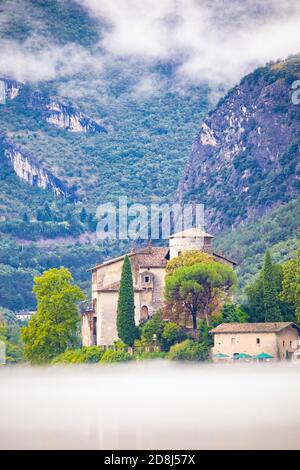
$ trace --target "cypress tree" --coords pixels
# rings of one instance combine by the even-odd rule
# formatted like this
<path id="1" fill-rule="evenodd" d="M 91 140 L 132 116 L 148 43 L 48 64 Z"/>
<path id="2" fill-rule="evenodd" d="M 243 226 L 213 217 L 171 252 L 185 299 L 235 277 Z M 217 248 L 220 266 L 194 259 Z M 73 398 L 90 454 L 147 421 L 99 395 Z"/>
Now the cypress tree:
<path id="1" fill-rule="evenodd" d="M 135 325 L 134 314 L 134 293 L 132 275 L 131 266 L 128 255 L 126 255 L 123 264 L 119 292 L 117 312 L 117 329 L 119 338 L 127 345 L 132 346 L 134 341 L 137 337 L 137 330 Z"/>
<path id="2" fill-rule="evenodd" d="M 275 274 L 274 269 L 269 251 L 267 251 L 265 255 L 262 280 L 263 280 L 263 300 L 265 316 L 265 322 L 278 322 L 282 321 L 282 318 L 278 303 L 278 294 L 276 289 L 275 278 Z"/>

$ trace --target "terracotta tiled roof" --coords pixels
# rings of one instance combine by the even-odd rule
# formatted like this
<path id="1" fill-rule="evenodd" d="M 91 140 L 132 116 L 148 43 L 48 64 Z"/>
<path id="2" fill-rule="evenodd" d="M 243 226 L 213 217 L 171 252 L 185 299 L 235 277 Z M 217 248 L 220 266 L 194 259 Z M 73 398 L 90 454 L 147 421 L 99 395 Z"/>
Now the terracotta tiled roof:
<path id="1" fill-rule="evenodd" d="M 290 326 L 295 327 L 300 333 L 300 326 L 299 326 L 292 322 L 278 322 L 274 323 L 268 322 L 270 323 L 223 323 L 219 325 L 215 328 L 209 332 L 218 334 L 222 333 L 226 334 L 229 333 L 275 333 L 280 331 Z"/>
<path id="2" fill-rule="evenodd" d="M 136 257 L 139 267 L 165 267 L 168 260 L 165 258 L 169 251 L 169 248 L 165 247 L 154 247 L 151 246 L 135 250 L 127 254 L 129 258 Z M 107 260 L 101 264 L 97 265 L 90 270 L 96 269 L 102 266 L 108 265 L 122 260 L 126 257 L 123 255 L 118 257 Z"/>
<path id="3" fill-rule="evenodd" d="M 136 253 L 137 257 L 137 261 L 139 266 L 144 268 L 149 267 L 166 267 L 168 261 L 166 257 L 169 251 L 169 248 L 163 247 L 149 247 L 148 249 L 140 253 Z"/>

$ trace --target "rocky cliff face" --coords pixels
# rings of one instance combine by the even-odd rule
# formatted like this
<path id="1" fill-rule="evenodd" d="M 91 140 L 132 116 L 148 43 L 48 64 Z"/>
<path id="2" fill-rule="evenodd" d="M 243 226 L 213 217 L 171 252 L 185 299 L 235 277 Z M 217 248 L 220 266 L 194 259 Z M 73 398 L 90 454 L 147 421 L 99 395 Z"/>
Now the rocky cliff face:
<path id="1" fill-rule="evenodd" d="M 2 103 L 7 100 L 12 100 L 20 96 L 22 97 L 24 105 L 30 108 L 37 110 L 40 114 L 42 120 L 45 120 L 51 124 L 71 132 L 100 133 L 107 133 L 108 131 L 105 125 L 99 123 L 85 115 L 76 107 L 62 102 L 56 98 L 50 97 L 36 90 L 34 90 L 29 86 L 22 83 L 7 79 L 0 79 L 0 100 Z"/>
<path id="2" fill-rule="evenodd" d="M 0 99 L 1 103 L 3 103 L 7 100 L 12 100 L 16 98 L 18 96 L 23 85 L 17 81 L 5 79 L 0 79 Z"/>
<path id="3" fill-rule="evenodd" d="M 0 134 L 0 158 L 6 158 L 6 159 L 13 170 L 18 177 L 30 185 L 49 190 L 57 196 L 65 198 L 70 197 L 71 194 L 65 185 L 54 175 L 49 171 L 41 166 L 30 153 L 25 151 L 14 145 L 14 143 L 8 139 L 2 134 Z"/>
<path id="4" fill-rule="evenodd" d="M 300 56 L 259 69 L 242 80 L 240 84 L 230 91 L 203 123 L 179 184 L 178 196 L 181 200 L 205 203 L 207 224 L 210 229 L 216 232 L 230 226 L 235 226 L 246 220 L 253 219 L 283 202 L 293 199 L 299 194 L 300 146 L 300 106 L 292 103 L 292 83 L 300 78 Z"/>

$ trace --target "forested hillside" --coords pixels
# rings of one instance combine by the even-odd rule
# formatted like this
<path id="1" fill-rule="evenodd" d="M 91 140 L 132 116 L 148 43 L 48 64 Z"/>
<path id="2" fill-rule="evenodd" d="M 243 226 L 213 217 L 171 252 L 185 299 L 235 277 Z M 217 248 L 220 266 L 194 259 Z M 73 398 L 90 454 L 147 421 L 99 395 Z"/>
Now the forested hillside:
<path id="1" fill-rule="evenodd" d="M 178 193 L 181 199 L 187 201 L 197 201 L 205 204 L 206 210 L 207 226 L 217 232 L 232 226 L 237 227 L 241 222 L 254 220 L 279 205 L 295 198 L 299 195 L 300 159 L 300 106 L 295 103 L 292 98 L 294 91 L 293 84 L 300 78 L 300 56 L 294 56 L 286 60 L 273 63 L 257 70 L 243 78 L 241 82 L 226 95 L 204 121 L 180 181 Z"/>
<path id="2" fill-rule="evenodd" d="M 296 202 L 299 191 L 296 175 L 299 158 L 299 140 L 300 106 L 291 105 L 291 83 L 300 76 L 299 57 L 293 57 L 259 69 L 244 78 L 239 85 L 226 95 L 226 85 L 210 87 L 207 79 L 181 82 L 178 73 L 180 61 L 175 57 L 164 60 L 133 61 L 117 55 L 112 60 L 101 50 L 100 41 L 110 26 L 101 18 L 95 19 L 81 3 L 73 0 L 5 0 L 1 2 L 0 39 L 2 46 L 2 74 L 0 81 L 0 305 L 15 310 L 35 307 L 32 291 L 33 276 L 53 267 L 67 266 L 85 291 L 90 287 L 88 267 L 106 258 L 128 250 L 126 243 L 95 243 L 95 209 L 99 204 L 117 200 L 119 196 L 127 196 L 129 202 L 145 203 L 173 201 L 181 177 L 178 194 L 182 200 L 205 203 L 207 211 L 207 227 L 217 235 L 216 248 L 233 257 L 239 264 L 240 283 L 243 287 L 257 271 L 266 248 L 271 248 L 277 262 L 286 259 L 295 249 L 299 216 Z M 215 98 L 225 95 L 215 109 Z M 238 230 L 226 232 L 232 226 Z"/>

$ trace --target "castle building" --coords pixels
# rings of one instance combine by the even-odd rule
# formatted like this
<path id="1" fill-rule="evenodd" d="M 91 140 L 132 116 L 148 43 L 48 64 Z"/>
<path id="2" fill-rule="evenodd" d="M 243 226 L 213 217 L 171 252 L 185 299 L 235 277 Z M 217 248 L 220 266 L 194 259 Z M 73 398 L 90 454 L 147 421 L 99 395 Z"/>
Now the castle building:
<path id="1" fill-rule="evenodd" d="M 228 265 L 234 269 L 235 263 L 221 254 L 213 253 L 212 241 L 214 237 L 198 228 L 193 228 L 174 234 L 169 238 L 169 247 L 159 247 L 149 246 L 132 251 L 128 255 L 131 263 L 134 289 L 135 321 L 137 325 L 151 317 L 163 304 L 164 279 L 167 262 L 185 251 L 201 251 L 212 255 L 217 261 Z M 92 301 L 87 303 L 82 310 L 81 322 L 83 346 L 102 345 L 111 345 L 118 339 L 116 323 L 118 294 L 122 268 L 125 255 L 106 261 L 92 268 Z"/>

